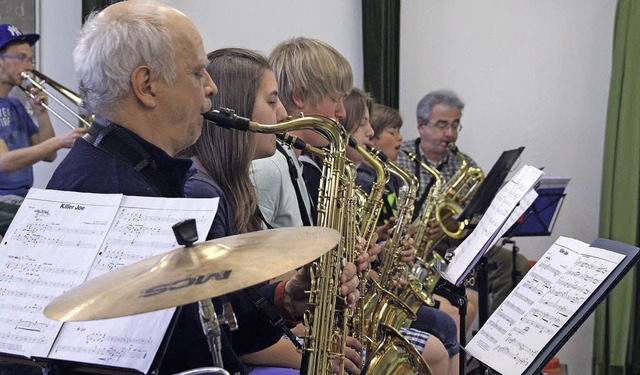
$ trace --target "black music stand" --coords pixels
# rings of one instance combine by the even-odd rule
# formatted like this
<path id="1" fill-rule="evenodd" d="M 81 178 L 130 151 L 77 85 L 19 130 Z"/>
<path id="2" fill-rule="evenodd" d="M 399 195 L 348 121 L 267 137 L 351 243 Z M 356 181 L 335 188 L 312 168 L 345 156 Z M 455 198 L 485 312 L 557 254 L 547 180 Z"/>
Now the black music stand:
<path id="1" fill-rule="evenodd" d="M 524 150 L 524 146 L 515 149 L 503 151 L 501 155 L 495 163 L 489 172 L 473 197 L 460 214 L 456 218 L 458 221 L 469 220 L 478 215 L 482 215 L 487 210 L 498 191 L 504 182 L 511 169 Z"/>
<path id="2" fill-rule="evenodd" d="M 511 169 L 524 150 L 524 146 L 515 149 L 503 151 L 501 155 L 486 176 L 483 182 L 474 196 L 457 217 L 457 221 L 471 220 L 474 216 L 484 214 L 490 205 L 493 199 L 504 182 Z M 488 263 L 484 254 L 476 267 L 476 277 L 478 292 L 478 310 L 480 326 L 487 320 L 489 303 L 488 296 L 488 272 L 490 268 L 495 266 Z"/>
<path id="3" fill-rule="evenodd" d="M 475 195 L 462 211 L 455 219 L 459 221 L 470 220 L 475 216 L 479 214 L 483 214 L 488 208 L 516 161 L 524 150 L 524 146 L 515 149 L 503 151 L 501 155 L 486 176 Z M 464 317 L 466 314 L 466 300 L 465 289 L 446 283 L 439 285 L 437 291 L 459 309 L 461 317 L 460 320 L 460 334 L 459 341 L 462 346 L 466 341 L 466 328 L 464 325 Z M 479 310 L 482 311 L 481 307 L 488 306 L 488 292 L 486 270 L 489 266 L 484 255 L 478 263 L 477 270 L 477 277 L 479 300 Z M 466 361 L 464 351 L 460 351 L 460 369 L 461 373 L 465 373 Z"/>

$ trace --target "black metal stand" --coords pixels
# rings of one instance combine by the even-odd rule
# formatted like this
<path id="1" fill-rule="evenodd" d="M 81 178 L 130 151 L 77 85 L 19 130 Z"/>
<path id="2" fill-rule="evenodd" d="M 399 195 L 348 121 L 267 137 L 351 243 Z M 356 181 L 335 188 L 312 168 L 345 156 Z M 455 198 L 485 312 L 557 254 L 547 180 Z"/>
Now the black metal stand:
<path id="1" fill-rule="evenodd" d="M 481 328 L 488 319 L 489 317 L 489 299 L 488 276 L 489 270 L 498 268 L 496 264 L 490 264 L 485 256 L 482 256 L 476 266 L 476 279 L 478 295 L 479 328 Z"/>
<path id="2" fill-rule="evenodd" d="M 479 329 L 488 320 L 489 314 L 489 301 L 488 278 L 488 273 L 490 269 L 495 269 L 497 264 L 491 264 L 485 256 L 482 256 L 476 265 L 475 269 L 476 271 L 476 278 L 478 297 L 478 305 Z M 466 374 L 461 372 L 460 374 L 469 375 L 486 375 L 489 369 L 481 363 L 479 362 L 479 367 L 473 369 Z"/>
<path id="3" fill-rule="evenodd" d="M 517 269 L 517 255 L 520 249 L 516 244 L 515 240 L 507 239 L 502 240 L 502 246 L 508 245 L 512 245 L 512 270 L 511 274 L 512 286 L 513 289 L 517 286 L 518 280 L 523 274 L 520 270 Z"/>
<path id="4" fill-rule="evenodd" d="M 466 326 L 467 304 L 466 290 L 465 286 L 457 286 L 441 279 L 445 282 L 436 285 L 435 292 L 445 298 L 454 306 L 458 308 L 460 319 L 460 324 L 459 343 L 462 348 L 466 343 Z M 466 358 L 464 350 L 460 350 L 459 361 L 459 374 L 466 374 Z"/>

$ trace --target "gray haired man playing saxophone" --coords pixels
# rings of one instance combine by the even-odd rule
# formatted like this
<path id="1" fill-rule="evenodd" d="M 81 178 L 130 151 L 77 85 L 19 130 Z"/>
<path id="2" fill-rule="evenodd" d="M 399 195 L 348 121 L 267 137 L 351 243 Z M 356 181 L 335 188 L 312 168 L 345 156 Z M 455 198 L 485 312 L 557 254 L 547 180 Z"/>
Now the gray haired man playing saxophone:
<path id="1" fill-rule="evenodd" d="M 397 163 L 412 172 L 419 178 L 420 186 L 414 215 L 418 214 L 424 207 L 428 190 L 432 183 L 432 177 L 428 172 L 421 169 L 416 162 L 412 161 L 407 157 L 407 153 L 412 153 L 421 161 L 428 164 L 438 170 L 445 182 L 449 181 L 461 167 L 463 161 L 456 154 L 451 147 L 457 140 L 462 128 L 461 120 L 464 104 L 454 91 L 447 89 L 431 91 L 421 99 L 417 106 L 417 126 L 420 136 L 413 140 L 403 141 Z M 496 246 L 487 253 L 490 264 L 494 263 L 498 266 L 488 272 L 489 282 L 488 288 L 491 298 L 491 303 L 489 312 L 493 312 L 511 291 L 512 262 L 510 250 Z M 466 327 L 470 327 L 477 310 L 477 296 L 468 292 L 469 302 Z M 445 237 L 435 249 L 442 252 L 457 246 L 460 242 L 451 238 Z M 527 258 L 517 253 L 517 268 L 521 273 L 521 278 L 530 268 Z M 440 223 L 433 221 L 428 232 L 430 238 L 436 238 L 442 235 L 443 231 Z M 455 317 L 458 313 L 456 309 L 438 296 L 442 303 L 442 308 L 451 313 Z M 465 155 L 465 159 L 469 166 L 477 167 L 477 162 Z"/>

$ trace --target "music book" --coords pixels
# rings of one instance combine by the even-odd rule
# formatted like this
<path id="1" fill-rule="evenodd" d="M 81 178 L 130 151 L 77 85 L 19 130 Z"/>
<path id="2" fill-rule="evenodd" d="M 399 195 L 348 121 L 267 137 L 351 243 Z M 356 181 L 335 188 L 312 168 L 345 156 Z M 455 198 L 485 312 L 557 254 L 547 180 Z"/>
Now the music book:
<path id="1" fill-rule="evenodd" d="M 436 269 L 448 281 L 459 286 L 469 272 L 488 249 L 492 247 L 504 233 L 525 211 L 533 202 L 538 195 L 533 188 L 544 173 L 532 166 L 525 165 L 498 192 L 473 232 L 454 250 L 452 259 L 447 263 L 436 261 Z"/>
<path id="2" fill-rule="evenodd" d="M 599 238 L 590 245 L 575 239 L 560 237 L 534 266 L 482 327 L 465 348 L 466 352 L 490 368 L 502 374 L 539 374 L 545 365 L 587 318 L 618 282 L 640 258 L 640 249 L 631 245 Z"/>
<path id="3" fill-rule="evenodd" d="M 59 360 L 130 369 L 145 373 L 149 371 L 171 321 L 175 308 L 119 318 L 82 322 L 61 322 L 48 319 L 43 313 L 44 307 L 54 298 L 89 279 L 125 265 L 171 250 L 177 246 L 171 225 L 183 220 L 195 217 L 198 233 L 207 234 L 212 223 L 220 199 L 160 198 L 126 196 L 119 194 L 95 194 L 36 189 L 32 187 L 17 213 L 0 245 L 0 261 L 2 285 L 0 289 L 0 352 L 37 361 Z"/>
<path id="4" fill-rule="evenodd" d="M 538 236 L 550 236 L 565 195 L 565 191 L 570 179 L 565 177 L 553 177 L 543 176 L 535 189 L 538 194 L 538 197 L 520 219 L 505 233 L 505 237 Z"/>

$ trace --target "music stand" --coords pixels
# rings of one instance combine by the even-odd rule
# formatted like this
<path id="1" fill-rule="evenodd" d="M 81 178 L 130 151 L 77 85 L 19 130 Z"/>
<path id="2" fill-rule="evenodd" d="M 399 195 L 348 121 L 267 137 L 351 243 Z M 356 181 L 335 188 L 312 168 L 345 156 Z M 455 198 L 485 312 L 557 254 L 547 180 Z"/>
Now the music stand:
<path id="1" fill-rule="evenodd" d="M 565 190 L 571 178 L 542 177 L 536 189 L 538 196 L 530 207 L 514 225 L 505 233 L 504 237 L 508 239 L 512 237 L 537 236 L 549 236 L 555 224 L 556 219 L 565 197 Z"/>
<path id="2" fill-rule="evenodd" d="M 503 151 L 501 155 L 486 176 L 475 195 L 456 218 L 459 221 L 470 219 L 479 214 L 483 214 L 488 208 L 507 176 L 515 162 L 520 156 L 525 146 L 515 149 Z"/>
<path id="3" fill-rule="evenodd" d="M 501 155 L 486 176 L 475 195 L 456 218 L 458 221 L 471 220 L 474 216 L 484 214 L 490 205 L 493 199 L 504 182 L 511 169 L 524 150 L 524 146 L 515 149 L 503 151 Z M 478 291 L 478 310 L 480 326 L 488 319 L 488 268 L 491 267 L 483 256 L 476 268 L 476 272 Z"/>

